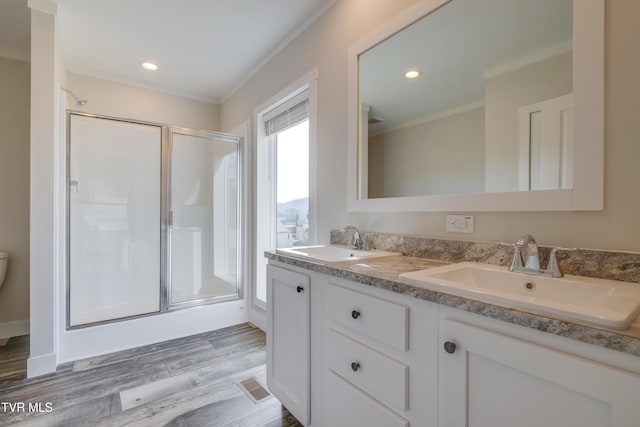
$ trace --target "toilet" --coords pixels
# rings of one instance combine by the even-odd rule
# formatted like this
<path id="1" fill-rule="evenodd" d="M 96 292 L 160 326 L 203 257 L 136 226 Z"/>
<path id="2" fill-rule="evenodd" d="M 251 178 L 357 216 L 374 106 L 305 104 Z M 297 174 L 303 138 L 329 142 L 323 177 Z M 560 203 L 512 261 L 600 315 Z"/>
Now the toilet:
<path id="1" fill-rule="evenodd" d="M 8 258 L 8 253 L 3 251 L 0 251 L 0 288 L 1 288 L 4 281 L 7 268 Z"/>

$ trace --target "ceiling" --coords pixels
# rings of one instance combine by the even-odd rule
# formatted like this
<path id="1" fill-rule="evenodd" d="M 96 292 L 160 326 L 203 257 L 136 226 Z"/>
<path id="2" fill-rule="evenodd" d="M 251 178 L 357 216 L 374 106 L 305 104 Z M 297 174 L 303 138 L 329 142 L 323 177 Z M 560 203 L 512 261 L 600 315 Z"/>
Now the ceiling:
<path id="1" fill-rule="evenodd" d="M 53 0 L 57 5 L 59 34 L 66 69 L 72 72 L 146 87 L 191 98 L 217 103 L 226 98 L 267 60 L 318 16 L 330 7 L 336 0 L 63 0 Z M 28 57 L 29 35 L 29 16 L 25 0 L 0 0 L 0 55 L 12 57 Z M 160 67 L 156 72 L 144 71 L 139 64 L 144 61 L 152 61 Z"/>

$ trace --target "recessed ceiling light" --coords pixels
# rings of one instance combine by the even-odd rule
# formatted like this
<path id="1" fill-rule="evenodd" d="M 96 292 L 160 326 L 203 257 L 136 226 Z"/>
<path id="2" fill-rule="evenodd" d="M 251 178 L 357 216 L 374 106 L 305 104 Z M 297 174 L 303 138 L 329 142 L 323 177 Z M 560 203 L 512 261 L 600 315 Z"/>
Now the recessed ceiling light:
<path id="1" fill-rule="evenodd" d="M 419 77 L 421 73 L 420 71 L 416 70 L 409 70 L 404 74 L 405 78 L 409 79 L 413 79 Z"/>
<path id="2" fill-rule="evenodd" d="M 142 62 L 141 65 L 144 69 L 151 71 L 155 71 L 158 70 L 158 66 L 156 64 L 149 62 Z"/>

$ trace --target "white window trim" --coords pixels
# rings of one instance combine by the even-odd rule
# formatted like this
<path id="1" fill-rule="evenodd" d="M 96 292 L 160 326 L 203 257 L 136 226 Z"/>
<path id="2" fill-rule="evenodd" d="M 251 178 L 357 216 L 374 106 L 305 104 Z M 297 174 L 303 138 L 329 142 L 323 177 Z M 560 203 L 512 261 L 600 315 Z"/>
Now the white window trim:
<path id="1" fill-rule="evenodd" d="M 251 310 L 263 315 L 266 311 L 266 304 L 257 299 L 257 286 L 260 278 L 264 278 L 266 284 L 266 272 L 262 276 L 258 270 L 262 267 L 263 251 L 273 249 L 275 242 L 265 242 L 273 237 L 260 236 L 267 224 L 272 225 L 274 212 L 267 213 L 260 211 L 261 205 L 258 199 L 261 193 L 267 189 L 267 181 L 261 176 L 270 172 L 264 170 L 263 158 L 272 156 L 274 151 L 263 143 L 269 138 L 265 135 L 264 122 L 264 115 L 279 105 L 294 97 L 307 89 L 309 90 L 309 218 L 310 231 L 309 242 L 317 242 L 317 117 L 317 90 L 318 70 L 314 69 L 292 83 L 271 97 L 254 109 L 254 115 L 256 122 L 256 146 L 255 151 L 256 155 L 255 200 L 255 237 L 256 258 L 254 264 L 256 270 L 254 275 L 255 279 L 251 294 Z M 274 191 L 269 191 L 270 196 Z"/>

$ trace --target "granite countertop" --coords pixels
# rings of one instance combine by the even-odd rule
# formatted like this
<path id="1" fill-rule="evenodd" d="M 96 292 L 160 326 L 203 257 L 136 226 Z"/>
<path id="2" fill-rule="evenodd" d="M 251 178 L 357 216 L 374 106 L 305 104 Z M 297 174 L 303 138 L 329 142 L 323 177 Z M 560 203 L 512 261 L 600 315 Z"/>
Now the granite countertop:
<path id="1" fill-rule="evenodd" d="M 451 264 L 447 262 L 401 255 L 346 262 L 325 262 L 308 260 L 272 252 L 264 252 L 268 259 L 387 290 L 500 320 L 560 336 L 634 355 L 640 357 L 640 317 L 634 321 L 630 327 L 624 330 L 616 330 L 594 326 L 564 318 L 486 301 L 465 297 L 399 281 L 399 274 Z"/>

